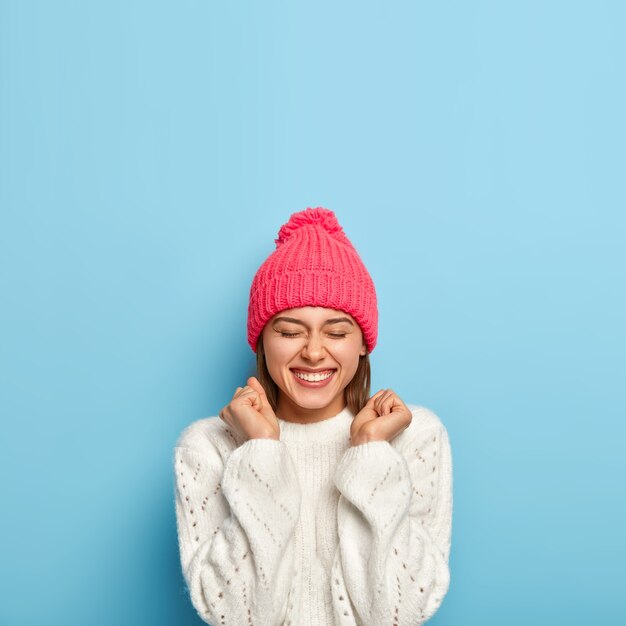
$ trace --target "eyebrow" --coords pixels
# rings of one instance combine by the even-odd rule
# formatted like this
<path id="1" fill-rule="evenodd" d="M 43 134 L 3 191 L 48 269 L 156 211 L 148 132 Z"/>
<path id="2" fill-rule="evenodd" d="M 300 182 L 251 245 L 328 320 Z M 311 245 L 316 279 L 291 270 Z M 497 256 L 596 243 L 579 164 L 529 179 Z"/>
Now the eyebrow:
<path id="1" fill-rule="evenodd" d="M 347 322 L 353 326 L 353 322 L 347 317 L 339 317 L 335 318 L 330 318 L 325 321 L 323 325 L 333 324 L 341 322 Z M 274 322 L 284 321 L 298 324 L 306 326 L 306 325 L 303 321 L 296 318 L 282 316 L 275 319 Z"/>

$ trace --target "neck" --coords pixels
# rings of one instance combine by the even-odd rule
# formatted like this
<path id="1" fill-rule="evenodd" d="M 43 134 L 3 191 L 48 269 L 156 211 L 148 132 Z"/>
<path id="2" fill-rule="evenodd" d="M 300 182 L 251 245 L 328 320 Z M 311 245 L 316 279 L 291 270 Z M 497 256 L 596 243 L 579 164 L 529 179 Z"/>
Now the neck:
<path id="1" fill-rule="evenodd" d="M 335 416 L 343 410 L 346 406 L 346 402 L 343 393 L 339 394 L 329 405 L 321 408 L 306 408 L 297 404 L 290 398 L 280 392 L 277 404 L 276 416 L 285 421 L 303 424 L 313 423 L 321 421 Z"/>

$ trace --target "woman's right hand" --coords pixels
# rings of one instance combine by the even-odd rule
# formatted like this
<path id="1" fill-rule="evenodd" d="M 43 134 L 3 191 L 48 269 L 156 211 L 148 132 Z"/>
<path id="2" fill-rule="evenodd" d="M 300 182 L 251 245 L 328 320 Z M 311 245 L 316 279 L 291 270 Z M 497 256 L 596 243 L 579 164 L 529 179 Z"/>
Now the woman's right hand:
<path id="1" fill-rule="evenodd" d="M 280 439 L 280 425 L 262 386 L 256 377 L 251 376 L 247 380 L 247 385 L 243 387 L 238 387 L 231 401 L 219 412 L 219 417 L 232 428 L 238 435 L 246 441 L 250 439 L 259 438 Z"/>

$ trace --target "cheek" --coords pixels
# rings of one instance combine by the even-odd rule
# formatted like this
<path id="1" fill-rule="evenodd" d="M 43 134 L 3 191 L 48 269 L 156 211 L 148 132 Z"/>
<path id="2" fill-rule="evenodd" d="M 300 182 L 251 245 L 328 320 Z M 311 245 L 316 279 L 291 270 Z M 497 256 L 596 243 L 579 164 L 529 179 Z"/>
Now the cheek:
<path id="1" fill-rule="evenodd" d="M 360 348 L 362 344 L 360 340 L 358 341 L 354 341 L 346 342 L 341 345 L 336 347 L 333 352 L 333 356 L 344 368 L 357 370 L 358 365 Z"/>
<path id="2" fill-rule="evenodd" d="M 272 374 L 276 373 L 290 361 L 293 360 L 294 350 L 289 348 L 289 346 L 280 342 L 270 342 L 266 345 L 265 343 L 265 356 L 268 369 Z"/>

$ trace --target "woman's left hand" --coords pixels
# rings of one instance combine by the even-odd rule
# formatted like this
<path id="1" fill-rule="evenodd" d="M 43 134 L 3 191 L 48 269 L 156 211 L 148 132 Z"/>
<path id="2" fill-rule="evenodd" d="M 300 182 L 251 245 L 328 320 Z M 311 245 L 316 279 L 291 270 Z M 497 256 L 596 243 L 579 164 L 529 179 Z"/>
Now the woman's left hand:
<path id="1" fill-rule="evenodd" d="M 390 441 L 409 426 L 413 417 L 411 411 L 391 389 L 381 389 L 369 399 L 365 406 L 354 418 L 351 425 L 351 447 L 371 441 L 384 440 Z"/>

